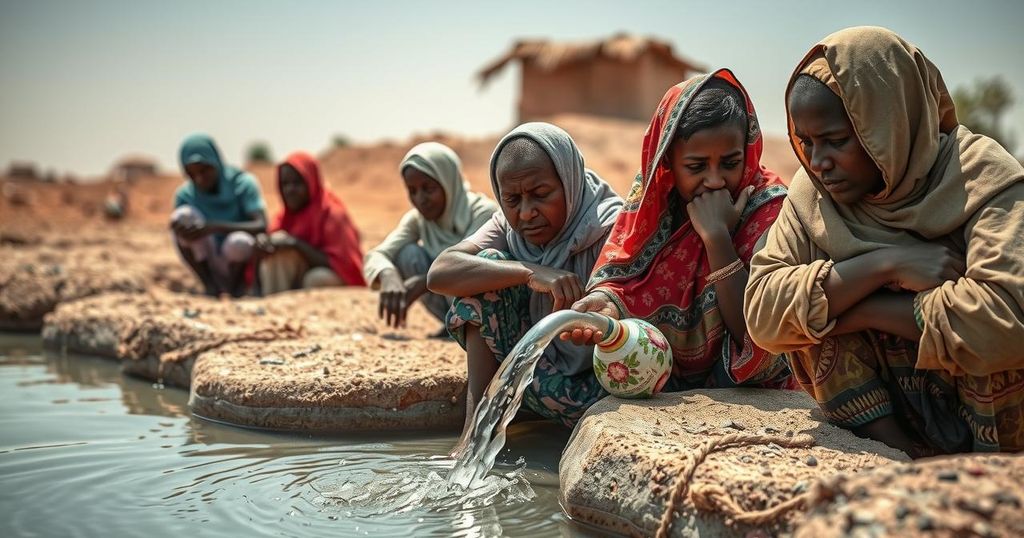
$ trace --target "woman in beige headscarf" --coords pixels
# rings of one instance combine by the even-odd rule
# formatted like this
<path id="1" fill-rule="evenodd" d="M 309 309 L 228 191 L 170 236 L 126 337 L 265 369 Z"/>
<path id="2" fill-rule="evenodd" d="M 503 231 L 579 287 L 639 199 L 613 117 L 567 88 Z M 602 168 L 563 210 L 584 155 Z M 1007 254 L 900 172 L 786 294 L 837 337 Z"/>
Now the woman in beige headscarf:
<path id="1" fill-rule="evenodd" d="M 454 151 L 441 143 L 425 142 L 412 147 L 398 166 L 410 201 L 414 207 L 404 215 L 398 225 L 381 243 L 366 254 L 363 268 L 365 280 L 373 289 L 380 289 L 378 315 L 393 327 L 404 326 L 407 309 L 418 299 L 437 318 L 443 322 L 451 300 L 427 290 L 426 275 L 433 261 L 443 250 L 460 242 L 487 222 L 498 209 L 497 204 L 482 194 L 470 191 L 462 173 L 461 161 Z M 435 336 L 446 336 L 447 332 L 443 327 Z"/>
<path id="2" fill-rule="evenodd" d="M 786 91 L 790 141 L 803 166 L 792 181 L 788 198 L 762 249 L 753 258 L 744 304 L 750 337 L 766 350 L 789 353 L 794 375 L 832 422 L 916 455 L 965 451 L 1014 451 L 1024 449 L 1024 351 L 1017 347 L 1024 339 L 1024 168 L 995 142 L 958 124 L 954 107 L 937 68 L 914 46 L 887 29 L 860 26 L 837 32 L 817 44 L 799 65 Z"/>

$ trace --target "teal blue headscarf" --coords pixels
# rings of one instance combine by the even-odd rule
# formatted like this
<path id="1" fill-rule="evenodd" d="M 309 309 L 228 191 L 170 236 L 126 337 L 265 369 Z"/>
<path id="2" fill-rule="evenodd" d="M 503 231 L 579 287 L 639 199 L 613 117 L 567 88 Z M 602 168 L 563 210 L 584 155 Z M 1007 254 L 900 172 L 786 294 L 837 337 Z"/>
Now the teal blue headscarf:
<path id="1" fill-rule="evenodd" d="M 215 192 L 208 193 L 198 190 L 192 181 L 187 179 L 185 183 L 178 188 L 175 194 L 174 206 L 190 205 L 199 210 L 208 221 L 242 222 L 250 219 L 247 215 L 266 210 L 258 182 L 252 175 L 235 167 L 223 163 L 219 152 L 212 138 L 204 134 L 193 134 L 185 139 L 181 147 L 179 156 L 183 174 L 187 164 L 202 163 L 214 167 L 218 172 L 218 186 Z"/>

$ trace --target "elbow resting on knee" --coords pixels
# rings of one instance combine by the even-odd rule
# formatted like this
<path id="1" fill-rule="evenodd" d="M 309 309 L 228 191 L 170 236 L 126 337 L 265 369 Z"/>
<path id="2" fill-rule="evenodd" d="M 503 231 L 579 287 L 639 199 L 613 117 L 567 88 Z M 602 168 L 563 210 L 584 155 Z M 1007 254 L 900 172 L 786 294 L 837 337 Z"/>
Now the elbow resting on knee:
<path id="1" fill-rule="evenodd" d="M 438 257 L 431 265 L 427 273 L 427 289 L 432 292 L 444 295 L 443 291 L 446 282 L 444 268 L 445 262 L 444 258 L 446 254 L 442 253 Z"/>

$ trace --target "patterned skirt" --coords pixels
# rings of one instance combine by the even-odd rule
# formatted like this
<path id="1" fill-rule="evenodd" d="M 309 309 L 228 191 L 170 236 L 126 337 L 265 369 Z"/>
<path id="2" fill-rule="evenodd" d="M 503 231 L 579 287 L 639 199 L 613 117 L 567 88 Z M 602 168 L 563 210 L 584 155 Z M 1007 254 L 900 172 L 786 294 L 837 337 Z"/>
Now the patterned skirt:
<path id="1" fill-rule="evenodd" d="M 478 330 L 498 362 L 501 362 L 531 327 L 529 308 L 529 302 L 532 291 L 524 285 L 486 292 L 475 296 L 455 299 L 446 318 L 446 325 L 450 334 L 465 350 L 466 346 L 466 330 Z M 567 375 L 559 371 L 545 353 L 538 361 L 535 368 L 533 381 L 524 393 L 523 400 L 528 409 L 546 418 L 558 421 L 571 429 L 591 405 L 608 394 L 599 384 L 593 371 L 589 369 L 574 375 Z M 496 260 L 512 260 L 508 253 L 486 248 L 477 255 Z M 549 347 L 548 354 L 554 350 Z"/>
<path id="2" fill-rule="evenodd" d="M 967 452 L 1021 451 L 1024 446 L 1024 370 L 1014 370 L 987 376 L 953 376 L 942 370 L 916 370 L 917 343 L 877 331 L 876 330 L 827 338 L 819 345 L 789 354 L 791 369 L 803 389 L 815 399 L 830 422 L 845 428 L 855 428 L 882 417 L 893 415 L 921 442 L 943 453 Z"/>

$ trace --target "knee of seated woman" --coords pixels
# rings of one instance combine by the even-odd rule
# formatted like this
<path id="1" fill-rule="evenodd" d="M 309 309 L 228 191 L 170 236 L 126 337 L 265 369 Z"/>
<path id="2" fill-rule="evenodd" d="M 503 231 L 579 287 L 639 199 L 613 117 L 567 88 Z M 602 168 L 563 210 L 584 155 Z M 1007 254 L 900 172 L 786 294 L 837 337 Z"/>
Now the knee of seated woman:
<path id="1" fill-rule="evenodd" d="M 491 248 L 486 248 L 477 253 L 477 256 L 480 257 L 493 260 L 508 261 L 513 259 L 512 255 L 508 252 L 495 249 Z"/>
<path id="2" fill-rule="evenodd" d="M 247 262 L 252 258 L 255 248 L 255 238 L 247 232 L 236 231 L 227 235 L 222 246 L 222 254 L 230 263 L 243 263 Z"/>
<path id="3" fill-rule="evenodd" d="M 410 243 L 401 248 L 395 258 L 395 267 L 403 278 L 407 278 L 421 274 L 426 274 L 430 267 L 433 261 L 424 248 L 419 245 L 414 243 Z"/>
<path id="4" fill-rule="evenodd" d="M 204 223 L 205 221 L 204 215 L 196 208 L 190 205 L 183 205 L 178 207 L 172 212 L 170 220 L 172 225 L 199 225 Z"/>

